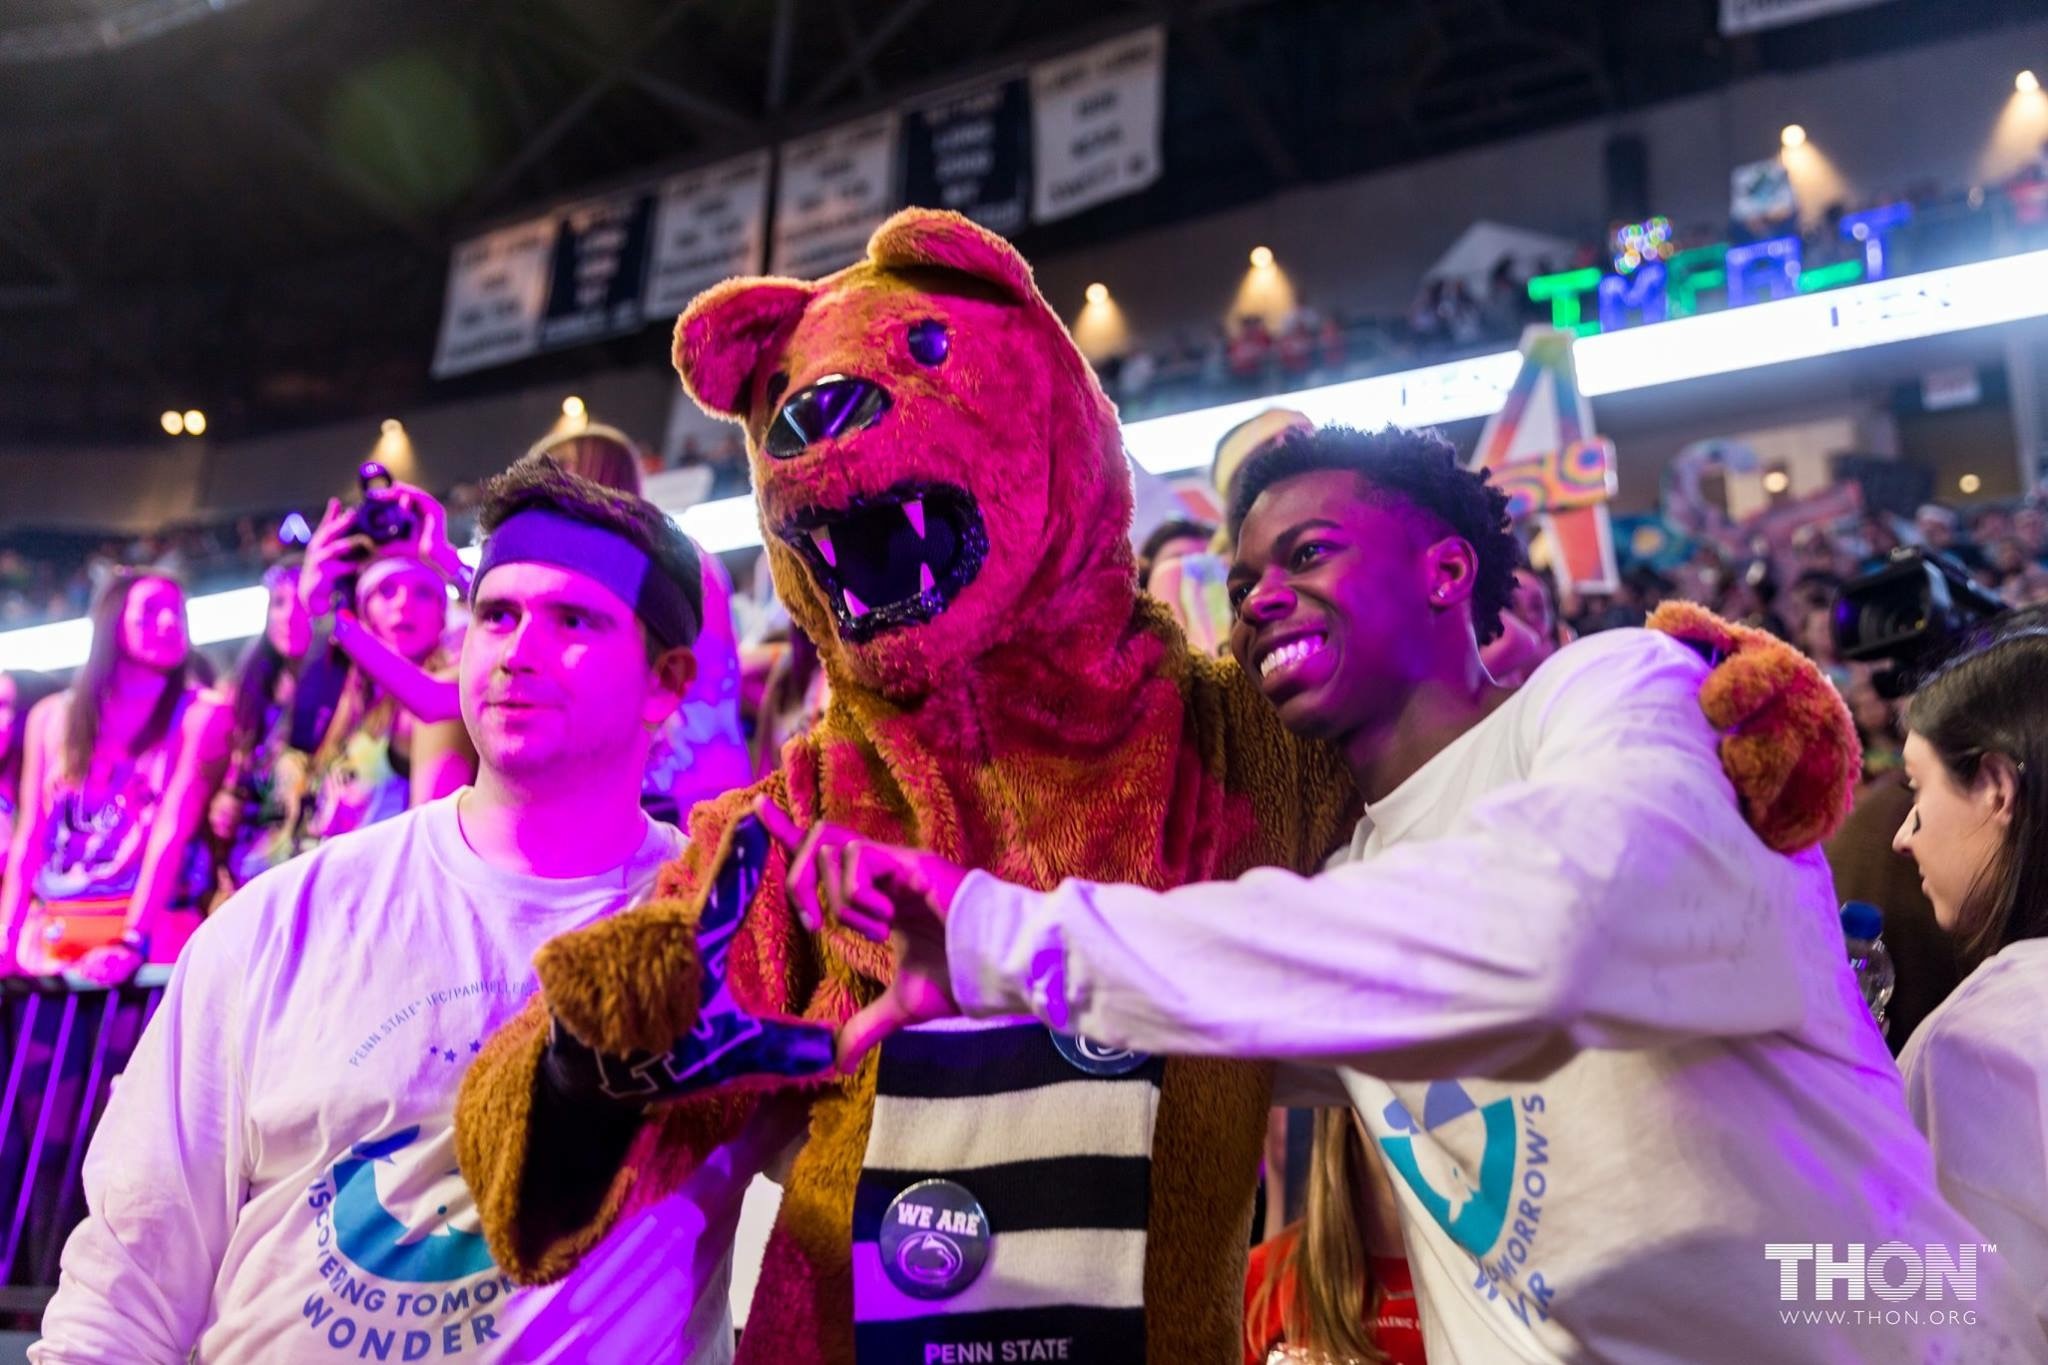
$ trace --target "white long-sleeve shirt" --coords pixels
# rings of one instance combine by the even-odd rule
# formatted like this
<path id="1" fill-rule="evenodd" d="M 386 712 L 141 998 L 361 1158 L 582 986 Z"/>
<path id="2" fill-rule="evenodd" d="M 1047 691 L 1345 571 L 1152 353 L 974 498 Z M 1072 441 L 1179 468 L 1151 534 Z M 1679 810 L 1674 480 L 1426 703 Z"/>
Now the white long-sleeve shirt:
<path id="1" fill-rule="evenodd" d="M 89 1215 L 65 1245 L 61 1282 L 30 1358 L 39 1365 L 185 1361 L 285 1365 L 372 1361 L 727 1362 L 733 1345 L 726 1295 L 734 1227 L 745 1186 L 760 1163 L 744 1139 L 714 1154 L 676 1195 L 632 1215 L 562 1283 L 542 1289 L 514 1289 L 491 1261 L 471 1195 L 456 1170 L 452 1116 L 459 1080 L 473 1053 L 536 987 L 530 956 L 544 940 L 635 905 L 682 842 L 677 830 L 651 822 L 634 858 L 606 875 L 550 880 L 495 869 L 467 846 L 452 796 L 324 845 L 250 883 L 195 935 L 110 1102 L 84 1165 Z"/>
<path id="2" fill-rule="evenodd" d="M 2010 944 L 1979 967 L 1915 1031 L 1900 1058 L 1910 1110 L 1932 1145 L 1941 1189 L 2013 1269 L 2040 1317 L 2048 1321 L 2048 940 L 2034 939 Z"/>
<path id="3" fill-rule="evenodd" d="M 1815 851 L 1791 858 L 1771 853 L 1746 825 L 1696 698 L 1706 663 L 1663 634 L 1620 630 L 1574 644 L 1366 814 L 1349 849 L 1313 879 L 1277 870 L 1165 892 L 1072 882 L 1039 894 L 972 874 L 951 905 L 947 948 L 955 993 L 970 1014 L 1032 1012 L 1056 1028 L 1140 1051 L 1261 1057 L 1334 1065 L 1396 1183 L 1432 1363 L 2040 1360 L 2048 1347 L 1975 1234 L 1942 1200 L 1894 1070 L 1848 974 L 1827 868 Z M 1890 1242 L 1960 1262 L 1937 1302 L 1918 1292 L 1897 1302 L 1831 1271 L 1821 1298 L 1815 1261 L 1847 1262 Z M 1965 1261 L 1974 1259 L 1978 1297 L 1959 1303 Z M 1907 1280 L 1904 1261 L 1879 1267 L 1889 1285 Z"/>

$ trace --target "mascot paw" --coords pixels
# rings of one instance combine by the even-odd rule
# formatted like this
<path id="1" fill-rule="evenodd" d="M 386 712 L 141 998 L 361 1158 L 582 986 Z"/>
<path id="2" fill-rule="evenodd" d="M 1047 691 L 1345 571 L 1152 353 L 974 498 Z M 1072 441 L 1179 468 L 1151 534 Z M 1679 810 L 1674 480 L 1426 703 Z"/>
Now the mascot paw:
<path id="1" fill-rule="evenodd" d="M 1816 844 L 1831 836 L 1847 815 L 1861 770 L 1861 746 L 1845 702 L 1815 663 L 1767 632 L 1730 623 L 1694 603 L 1672 602 L 1659 607 L 1647 624 L 1695 647 L 1715 662 L 1702 685 L 1699 702 L 1711 725 L 1721 733 L 1720 756 L 1752 827 L 1770 848 L 1787 854 Z"/>
<path id="2" fill-rule="evenodd" d="M 543 995 L 557 1023 L 585 1045 L 617 1055 L 638 1049 L 663 1048 L 695 1025 L 699 1011 L 703 974 L 697 939 L 681 902 L 656 901 L 626 914 L 559 936 L 542 946 L 534 960 Z"/>
<path id="3" fill-rule="evenodd" d="M 558 1026 L 550 1053 L 573 1081 L 566 1089 L 595 1088 L 613 1099 L 651 1101 L 701 1093 L 734 1083 L 758 1085 L 780 1078 L 808 1078 L 829 1073 L 834 1065 L 834 1032 L 825 1026 L 764 1016 L 744 1006 L 731 992 L 726 965 L 742 919 L 761 884 L 770 841 L 758 819 L 750 816 L 735 825 L 731 844 L 693 926 L 681 901 L 661 901 L 553 940 L 535 957 L 544 996 Z"/>

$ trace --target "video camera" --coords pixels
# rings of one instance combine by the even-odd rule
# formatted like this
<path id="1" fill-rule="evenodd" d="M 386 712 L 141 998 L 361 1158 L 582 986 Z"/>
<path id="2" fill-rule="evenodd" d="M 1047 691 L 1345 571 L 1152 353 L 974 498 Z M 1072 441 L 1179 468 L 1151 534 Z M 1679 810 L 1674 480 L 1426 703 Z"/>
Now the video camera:
<path id="1" fill-rule="evenodd" d="M 1887 563 L 1842 585 L 1832 609 L 1831 628 L 1836 647 L 1845 661 L 1891 663 L 1871 679 L 1879 694 L 1891 700 L 1911 694 L 1928 673 L 2010 609 L 1996 593 L 1976 583 L 1964 569 L 1948 556 L 1914 547 L 1895 548 Z"/>

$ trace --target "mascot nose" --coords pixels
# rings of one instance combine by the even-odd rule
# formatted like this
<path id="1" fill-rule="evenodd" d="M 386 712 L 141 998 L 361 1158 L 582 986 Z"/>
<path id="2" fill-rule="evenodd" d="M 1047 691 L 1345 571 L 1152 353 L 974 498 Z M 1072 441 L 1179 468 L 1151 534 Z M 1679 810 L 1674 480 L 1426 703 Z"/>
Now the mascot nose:
<path id="1" fill-rule="evenodd" d="M 832 374 L 789 397 L 779 409 L 765 439 L 764 448 L 769 455 L 782 460 L 798 455 L 812 443 L 857 432 L 874 424 L 892 406 L 888 392 L 874 382 Z"/>

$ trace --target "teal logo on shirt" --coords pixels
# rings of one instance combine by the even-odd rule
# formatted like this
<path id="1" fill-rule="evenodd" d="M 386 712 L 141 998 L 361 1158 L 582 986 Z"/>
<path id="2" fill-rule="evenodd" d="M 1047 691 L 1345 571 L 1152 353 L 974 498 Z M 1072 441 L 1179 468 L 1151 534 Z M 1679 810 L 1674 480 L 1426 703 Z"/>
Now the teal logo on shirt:
<path id="1" fill-rule="evenodd" d="M 331 1212 L 336 1244 L 341 1254 L 363 1271 L 389 1281 L 418 1284 L 450 1282 L 488 1271 L 495 1265 L 483 1235 L 445 1226 L 438 1230 L 414 1230 L 387 1209 L 378 1194 L 374 1172 L 378 1163 L 387 1163 L 417 1139 L 420 1129 L 414 1124 L 384 1139 L 356 1144 L 333 1168 L 334 1193 Z"/>
<path id="2" fill-rule="evenodd" d="M 1514 1100 L 1505 1097 L 1479 1107 L 1458 1082 L 1438 1081 L 1428 1085 L 1421 1122 L 1397 1099 L 1382 1112 L 1387 1125 L 1401 1135 L 1379 1138 L 1384 1154 L 1435 1220 L 1460 1245 L 1476 1257 L 1484 1257 L 1494 1246 L 1506 1225 L 1512 1199 L 1517 1151 L 1517 1131 Z M 1450 1158 L 1440 1133 L 1455 1125 L 1480 1126 L 1484 1139 L 1476 1177 Z"/>
<path id="3" fill-rule="evenodd" d="M 418 1362 L 503 1349 L 499 1305 L 516 1287 L 494 1265 L 482 1234 L 457 1226 L 475 1218 L 471 1200 L 451 1157 L 452 1132 L 423 1137 L 419 1124 L 349 1146 L 306 1190 L 305 1205 L 313 1216 L 310 1251 L 317 1288 L 296 1277 L 280 1282 L 283 1294 L 304 1295 L 299 1312 L 313 1342 L 324 1344 L 333 1359 Z M 295 1351 L 292 1359 L 315 1358 Z"/>

